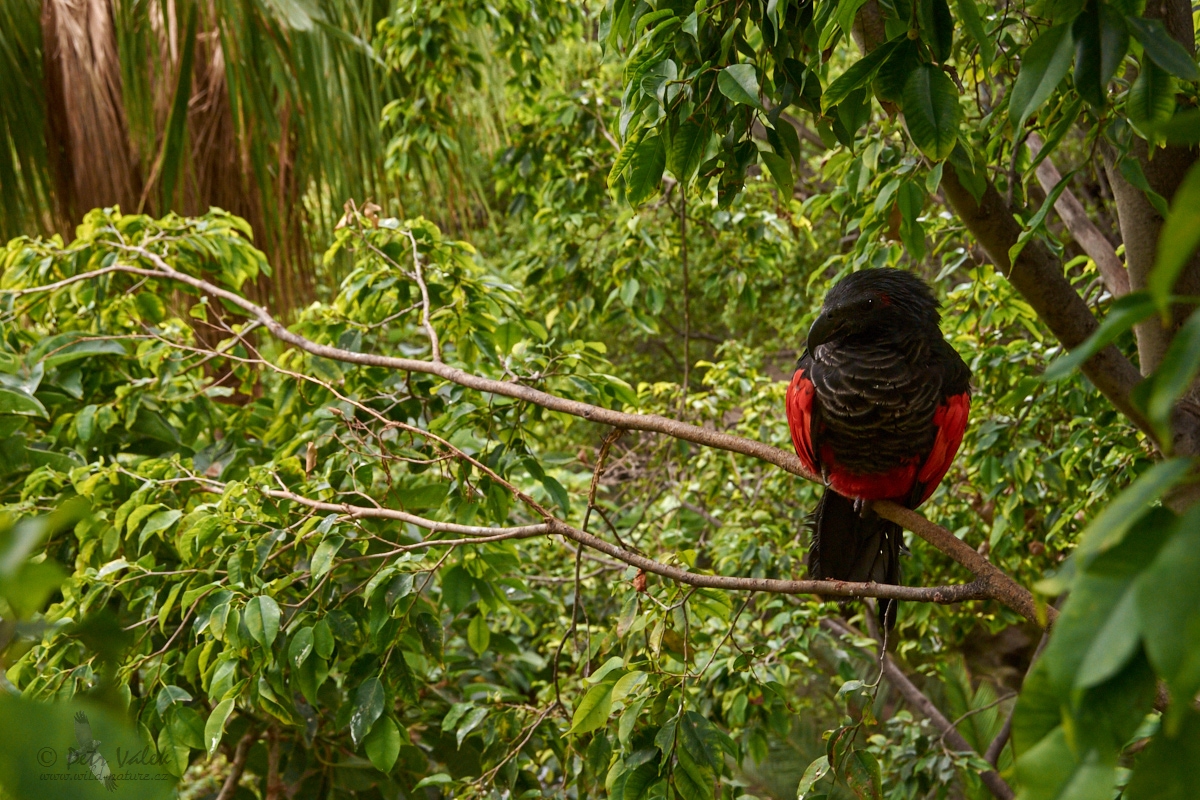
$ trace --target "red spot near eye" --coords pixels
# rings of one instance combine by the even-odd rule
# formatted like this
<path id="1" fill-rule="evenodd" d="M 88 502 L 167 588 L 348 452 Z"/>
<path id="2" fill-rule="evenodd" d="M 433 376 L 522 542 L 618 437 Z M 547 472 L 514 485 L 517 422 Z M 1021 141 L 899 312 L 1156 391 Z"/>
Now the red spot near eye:
<path id="1" fill-rule="evenodd" d="M 890 306 L 892 302 L 889 296 L 885 293 L 879 293 L 879 300 L 883 306 Z"/>

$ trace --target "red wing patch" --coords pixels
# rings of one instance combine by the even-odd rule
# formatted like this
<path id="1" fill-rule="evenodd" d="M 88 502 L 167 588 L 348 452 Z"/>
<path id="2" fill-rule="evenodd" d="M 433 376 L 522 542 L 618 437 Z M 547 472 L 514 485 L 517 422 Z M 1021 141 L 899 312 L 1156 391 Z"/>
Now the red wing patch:
<path id="1" fill-rule="evenodd" d="M 935 413 L 933 422 L 938 431 L 933 447 L 917 475 L 917 482 L 923 487 L 918 505 L 928 499 L 944 477 L 957 453 L 965 431 L 969 413 L 970 401 L 968 392 L 948 397 Z"/>
<path id="2" fill-rule="evenodd" d="M 812 411 L 814 396 L 814 386 L 802 369 L 797 369 L 788 388 L 786 398 L 786 411 L 791 435 L 795 450 L 804 467 L 815 475 L 820 475 L 820 468 L 815 458 L 812 443 Z"/>

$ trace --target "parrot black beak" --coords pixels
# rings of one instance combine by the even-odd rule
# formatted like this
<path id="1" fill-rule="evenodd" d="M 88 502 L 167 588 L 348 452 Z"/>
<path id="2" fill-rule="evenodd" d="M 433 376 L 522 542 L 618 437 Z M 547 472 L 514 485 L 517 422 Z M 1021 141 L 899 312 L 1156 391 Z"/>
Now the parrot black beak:
<path id="1" fill-rule="evenodd" d="M 807 349 L 811 352 L 818 346 L 827 342 L 840 332 L 841 323 L 828 314 L 822 313 L 814 322 L 810 329 L 807 339 Z"/>

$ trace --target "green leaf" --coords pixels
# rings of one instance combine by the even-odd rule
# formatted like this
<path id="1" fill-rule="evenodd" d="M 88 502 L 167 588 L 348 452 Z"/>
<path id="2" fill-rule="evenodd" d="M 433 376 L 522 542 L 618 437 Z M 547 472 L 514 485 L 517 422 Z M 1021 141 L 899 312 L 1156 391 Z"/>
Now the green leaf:
<path id="1" fill-rule="evenodd" d="M 797 800 L 805 800 L 815 784 L 823 778 L 828 772 L 830 767 L 828 757 L 823 755 L 810 763 L 803 774 L 797 789 Z"/>
<path id="2" fill-rule="evenodd" d="M 167 685 L 160 690 L 156 698 L 155 706 L 160 716 L 165 715 L 168 709 L 174 704 L 190 702 L 193 699 L 191 694 L 181 687 L 174 685 Z"/>
<path id="3" fill-rule="evenodd" d="M 626 199 L 632 206 L 637 206 L 658 192 L 666 162 L 666 154 L 663 139 L 656 134 L 644 138 L 634 150 L 626 176 Z"/>
<path id="4" fill-rule="evenodd" d="M 327 537 L 320 542 L 315 551 L 310 564 L 310 572 L 314 579 L 320 578 L 330 571 L 333 565 L 333 560 L 344 542 L 344 538 L 338 534 Z"/>
<path id="5" fill-rule="evenodd" d="M 218 703 L 209 715 L 204 730 L 204 735 L 207 754 L 210 759 L 214 756 L 220 743 L 226 723 L 234 708 L 235 701 L 232 697 Z"/>
<path id="6" fill-rule="evenodd" d="M 662 725 L 655 735 L 654 744 L 662 754 L 664 758 L 668 757 L 674 749 L 676 737 L 676 731 L 678 724 L 678 718 L 672 718 Z"/>
<path id="7" fill-rule="evenodd" d="M 153 535 L 169 529 L 183 514 L 182 510 L 170 509 L 156 512 L 147 518 L 139 536 L 139 551 L 146 541 Z"/>
<path id="8" fill-rule="evenodd" d="M 1060 380 L 1070 375 L 1094 355 L 1114 341 L 1117 337 L 1154 313 L 1155 303 L 1145 291 L 1128 294 L 1114 302 L 1106 316 L 1097 329 L 1080 345 L 1066 355 L 1060 357 L 1048 365 L 1043 375 L 1043 379 L 1049 381 Z"/>
<path id="9" fill-rule="evenodd" d="M 1175 79 L 1151 61 L 1145 60 L 1142 65 L 1138 76 L 1129 90 L 1126 102 L 1126 110 L 1131 122 L 1143 132 L 1153 131 L 1164 122 L 1170 119 L 1175 108 Z"/>
<path id="10" fill-rule="evenodd" d="M 1152 564 L 1138 578 L 1137 608 L 1148 657 L 1156 670 L 1167 682 L 1173 697 L 1193 697 L 1200 688 L 1200 584 L 1195 578 L 1200 572 L 1200 506 L 1193 506 L 1192 510 L 1180 520 L 1173 537 L 1166 542 Z M 1182 721 L 1182 712 L 1190 704 L 1173 702 L 1167 718 L 1170 727 L 1175 728 Z"/>
<path id="11" fill-rule="evenodd" d="M 27 619 L 42 610 L 52 593 L 60 589 L 67 577 L 63 569 L 53 560 L 37 562 L 27 562 L 20 565 L 15 573 L 0 579 L 0 592 L 12 608 L 16 616 L 21 619 Z"/>
<path id="12" fill-rule="evenodd" d="M 463 567 L 457 565 L 443 572 L 441 576 L 443 601 L 451 612 L 456 615 L 462 612 L 471 601 L 472 593 L 474 589 L 474 580 L 471 576 Z"/>
<path id="13" fill-rule="evenodd" d="M 957 7 L 965 28 L 979 48 L 979 56 L 985 71 L 989 72 L 995 57 L 995 44 L 987 33 L 977 5 L 976 0 L 956 0 Z"/>
<path id="14" fill-rule="evenodd" d="M 313 626 L 313 640 L 316 653 L 323 659 L 329 659 L 334 651 L 335 644 L 329 624 L 327 620 L 322 619 Z"/>
<path id="15" fill-rule="evenodd" d="M 725 68 L 718 73 L 717 83 L 721 93 L 735 103 L 750 106 L 757 109 L 762 110 L 762 106 L 759 98 L 760 90 L 755 66 L 751 64 L 734 64 Z"/>
<path id="16" fill-rule="evenodd" d="M 796 130 L 790 122 L 781 119 L 774 127 L 767 128 L 769 141 L 777 154 L 790 159 L 790 163 L 800 164 L 802 156 L 799 139 Z"/>
<path id="17" fill-rule="evenodd" d="M 278 634 L 281 614 L 278 604 L 272 597 L 265 595 L 259 595 L 251 599 L 246 605 L 244 613 L 244 619 L 251 636 L 261 645 L 265 648 L 270 648 Z"/>
<path id="18" fill-rule="evenodd" d="M 436 617 L 426 612 L 415 615 L 413 622 L 425 652 L 437 662 L 441 662 L 443 657 L 443 631 L 442 626 Z"/>
<path id="19" fill-rule="evenodd" d="M 1146 55 L 1165 71 L 1183 80 L 1194 81 L 1200 80 L 1200 68 L 1180 43 L 1173 39 L 1158 19 L 1146 19 L 1127 15 L 1126 20 L 1129 30 L 1142 45 Z"/>
<path id="20" fill-rule="evenodd" d="M 1009 101 L 1009 118 L 1018 134 L 1028 118 L 1034 114 L 1046 101 L 1065 77 L 1071 64 L 1074 46 L 1070 24 L 1062 24 L 1049 29 L 1028 47 L 1023 55 L 1020 72 L 1012 90 Z"/>
<path id="21" fill-rule="evenodd" d="M 300 667 L 313 651 L 314 639 L 312 627 L 304 627 L 297 631 L 291 640 L 288 653 L 288 659 L 296 668 Z"/>
<path id="22" fill-rule="evenodd" d="M 619 291 L 619 295 L 622 303 L 628 307 L 632 308 L 640 287 L 639 281 L 635 278 L 630 278 L 622 283 Z"/>
<path id="23" fill-rule="evenodd" d="M 615 159 L 609 172 L 607 181 L 610 187 L 614 186 L 618 178 L 623 175 L 632 159 L 635 151 L 646 136 L 648 130 L 643 128 L 638 130 L 626 139 Z"/>
<path id="24" fill-rule="evenodd" d="M 11 414 L 42 417 L 47 418 L 47 411 L 40 401 L 31 395 L 19 390 L 0 387 L 0 414 Z"/>
<path id="25" fill-rule="evenodd" d="M 481 612 L 472 618 L 468 626 L 467 635 L 468 644 L 477 655 L 482 655 L 487 649 L 490 639 L 490 632 L 484 615 Z"/>
<path id="26" fill-rule="evenodd" d="M 1043 146 L 1025 169 L 1024 175 L 1026 179 L 1035 174 L 1037 166 L 1054 152 L 1066 136 L 1072 129 L 1083 107 L 1083 100 L 1077 95 L 1068 99 L 1059 115 L 1050 128 L 1046 131 Z"/>
<path id="27" fill-rule="evenodd" d="M 1172 703 L 1186 707 L 1178 730 L 1173 736 L 1161 731 L 1136 761 L 1133 774 L 1123 795 L 1123 800 L 1193 800 L 1200 782 L 1200 715 L 1186 703 Z"/>
<path id="28" fill-rule="evenodd" d="M 1085 754 L 1083 759 L 1078 758 L 1068 743 L 1064 728 L 1060 726 L 1035 746 L 1021 755 L 1017 761 L 1016 774 L 1023 791 L 1022 797 L 1028 800 L 1107 800 L 1112 797 L 1116 776 L 1115 754 L 1104 754 L 1094 751 Z"/>
<path id="29" fill-rule="evenodd" d="M 598 729 L 606 724 L 611 710 L 611 699 L 613 687 L 613 683 L 607 681 L 590 688 L 574 711 L 571 726 L 567 734 L 582 734 Z"/>
<path id="30" fill-rule="evenodd" d="M 850 93 L 867 83 L 888 58 L 901 42 L 907 41 L 906 37 L 899 37 L 881 45 L 851 66 L 829 85 L 821 99 L 822 109 L 825 112 L 841 103 Z"/>
<path id="31" fill-rule="evenodd" d="M 634 692 L 639 688 L 647 683 L 649 675 L 641 670 L 634 670 L 618 678 L 615 683 L 612 694 L 612 699 L 614 703 L 623 702 Z"/>
<path id="32" fill-rule="evenodd" d="M 686 711 L 680 721 L 677 733 L 679 744 L 690 753 L 697 763 L 705 765 L 715 772 L 719 772 L 723 764 L 722 749 L 720 734 L 716 727 L 702 715 L 693 711 Z"/>
<path id="33" fill-rule="evenodd" d="M 420 789 L 429 786 L 438 786 L 453 783 L 453 778 L 449 775 L 445 773 L 435 773 L 419 781 L 414 787 L 414 789 Z"/>
<path id="34" fill-rule="evenodd" d="M 819 77 L 815 71 L 809 68 L 802 62 L 793 58 L 784 58 L 783 69 L 787 79 L 795 88 L 795 94 L 792 99 L 792 103 L 805 110 L 815 114 L 820 114 L 822 89 Z"/>
<path id="35" fill-rule="evenodd" d="M 643 800 L 647 795 L 649 789 L 658 777 L 658 765 L 652 761 L 641 764 L 625 774 L 624 788 L 620 798 L 614 798 L 614 800 Z"/>
<path id="36" fill-rule="evenodd" d="M 691 122 L 683 122 L 673 137 L 667 161 L 667 168 L 682 185 L 686 186 L 696 172 L 705 151 L 707 136 L 706 130 L 698 124 Z"/>
<path id="37" fill-rule="evenodd" d="M 1059 726 L 1062 719 L 1060 694 L 1052 684 L 1047 663 L 1044 658 L 1038 658 L 1025 678 L 1013 713 L 1012 738 L 1014 753 L 1019 757 L 1034 747 Z"/>
<path id="38" fill-rule="evenodd" d="M 937 63 L 944 63 L 949 59 L 953 43 L 954 21 L 946 0 L 918 0 L 917 5 L 918 19 L 921 38 L 929 47 Z"/>
<path id="39" fill-rule="evenodd" d="M 862 749 L 855 749 L 845 760 L 842 771 L 844 779 L 848 786 L 860 800 L 882 800 L 882 778 L 880 765 L 872 753 Z"/>
<path id="40" fill-rule="evenodd" d="M 1172 199 L 1171 208 L 1160 233 L 1156 262 L 1148 280 L 1148 289 L 1159 309 L 1165 309 L 1175 285 L 1186 264 L 1200 243 L 1200 163 L 1192 166 Z"/>
<path id="41" fill-rule="evenodd" d="M 683 800 L 714 800 L 716 775 L 708 763 L 698 762 L 693 754 L 685 748 L 679 748 L 676 752 L 677 765 L 673 775 L 675 788 Z"/>
<path id="42" fill-rule="evenodd" d="M 605 663 L 589 676 L 584 679 L 586 683 L 593 684 L 598 683 L 615 671 L 623 669 L 623 659 L 619 656 L 611 656 Z"/>
<path id="43" fill-rule="evenodd" d="M 401 737 L 396 723 L 389 716 L 383 716 L 374 725 L 364 741 L 364 749 L 371 763 L 381 772 L 389 773 L 397 760 L 401 744 Z"/>
<path id="44" fill-rule="evenodd" d="M 364 681 L 355 692 L 353 710 L 350 720 L 350 730 L 353 742 L 357 746 L 362 740 L 382 714 L 384 709 L 385 697 L 384 689 L 378 677 L 371 677 Z"/>
<path id="45" fill-rule="evenodd" d="M 1121 669 L 1138 648 L 1141 636 L 1136 603 L 1136 592 L 1131 584 L 1121 588 L 1120 600 L 1116 602 L 1092 638 L 1092 642 L 1079 665 L 1079 672 L 1075 674 L 1075 688 L 1085 688 L 1102 684 Z"/>
<path id="46" fill-rule="evenodd" d="M 1044 221 L 1050 210 L 1054 207 L 1062 193 L 1066 190 L 1075 172 L 1071 172 L 1062 177 L 1045 198 L 1038 210 L 1031 218 L 1020 234 L 1017 243 L 1010 247 L 1008 254 L 1010 263 L 1015 263 L 1024 248 L 1030 240 L 1043 230 Z"/>
<path id="47" fill-rule="evenodd" d="M 1055 634 L 1045 652 L 1052 683 L 1063 695 L 1071 688 L 1086 688 L 1100 683 L 1119 671 L 1133 654 L 1139 642 L 1140 634 L 1135 608 L 1135 594 L 1131 579 L 1103 576 L 1088 576 L 1077 581 L 1055 627 Z"/>
<path id="48" fill-rule="evenodd" d="M 642 709 L 648 701 L 647 699 L 642 699 L 629 704 L 621 714 L 618 723 L 618 740 L 623 747 L 628 747 L 632 733 Z"/>
<path id="49" fill-rule="evenodd" d="M 1072 32 L 1076 47 L 1074 81 L 1077 92 L 1093 107 L 1100 108 L 1105 105 L 1108 84 L 1128 49 L 1129 32 L 1121 16 L 1108 5 L 1103 3 L 1097 11 L 1080 14 L 1073 23 Z"/>
<path id="50" fill-rule="evenodd" d="M 563 513 L 564 516 L 569 516 L 570 502 L 569 496 L 566 490 L 559 481 L 552 476 L 548 475 L 544 475 L 541 479 L 541 484 L 551 498 Z"/>
<path id="51" fill-rule="evenodd" d="M 1169 213 L 1168 205 L 1165 199 L 1151 188 L 1139 161 L 1130 155 L 1126 155 L 1120 159 L 1118 164 L 1121 174 L 1129 183 L 1142 191 L 1146 198 L 1154 207 L 1163 218 L 1167 217 Z"/>
<path id="52" fill-rule="evenodd" d="M 787 158 L 762 150 L 759 154 L 773 179 L 782 197 L 786 198 L 791 197 L 794 186 L 794 181 L 789 163 Z"/>
<path id="53" fill-rule="evenodd" d="M 192 708 L 180 705 L 175 707 L 169 715 L 169 724 L 174 731 L 179 741 L 190 748 L 199 749 L 204 749 L 205 745 L 204 734 L 204 723 L 198 712 Z"/>
<path id="54" fill-rule="evenodd" d="M 911 73 L 905 84 L 903 99 L 905 123 L 914 142 L 931 160 L 938 161 L 947 158 L 953 150 L 957 141 L 961 114 L 957 90 L 952 81 L 939 68 L 924 63 Z"/>
<path id="55" fill-rule="evenodd" d="M 456 735 L 457 744 L 460 748 L 462 743 L 469 734 L 479 726 L 483 720 L 489 713 L 489 709 L 485 707 L 473 707 L 465 716 L 457 728 Z"/>
<path id="56" fill-rule="evenodd" d="M 850 38 L 858 10 L 865 4 L 866 0 L 838 0 L 833 16 L 838 26 L 830 25 L 822 34 L 819 49 L 824 50 L 828 48 L 833 40 L 833 36 L 840 30 L 846 37 Z"/>
<path id="57" fill-rule="evenodd" d="M 180 778 L 188 767 L 190 748 L 179 740 L 177 733 L 170 725 L 164 725 L 159 732 L 156 743 L 157 752 L 163 765 L 170 774 Z"/>
<path id="58" fill-rule="evenodd" d="M 1194 108 L 1177 113 L 1171 118 L 1157 125 L 1153 131 L 1158 137 L 1170 144 L 1180 144 L 1184 145 L 1200 143 L 1200 108 Z"/>

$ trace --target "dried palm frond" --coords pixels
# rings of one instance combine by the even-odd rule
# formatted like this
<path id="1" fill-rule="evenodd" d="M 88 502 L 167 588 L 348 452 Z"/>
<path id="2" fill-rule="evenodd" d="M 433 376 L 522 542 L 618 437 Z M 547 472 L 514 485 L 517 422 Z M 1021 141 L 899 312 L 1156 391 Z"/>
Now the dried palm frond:
<path id="1" fill-rule="evenodd" d="M 120 62 L 117 52 L 111 0 L 43 0 L 41 21 L 48 160 L 54 179 L 56 200 L 62 217 L 74 220 L 91 208 L 116 204 L 128 210 L 136 209 L 142 190 L 141 166 L 131 148 L 124 106 Z"/>
<path id="2" fill-rule="evenodd" d="M 259 296 L 286 310 L 307 302 L 316 292 L 313 254 L 319 251 L 341 204 L 349 197 L 386 199 L 379 126 L 385 67 L 370 45 L 375 25 L 388 8 L 369 0 L 45 0 L 3 0 L 0 9 L 0 127 L 7 137 L 0 151 L 1 232 L 9 237 L 27 229 L 69 231 L 91 207 L 119 204 L 126 211 L 197 213 L 216 205 L 248 218 L 276 273 L 257 287 Z"/>

